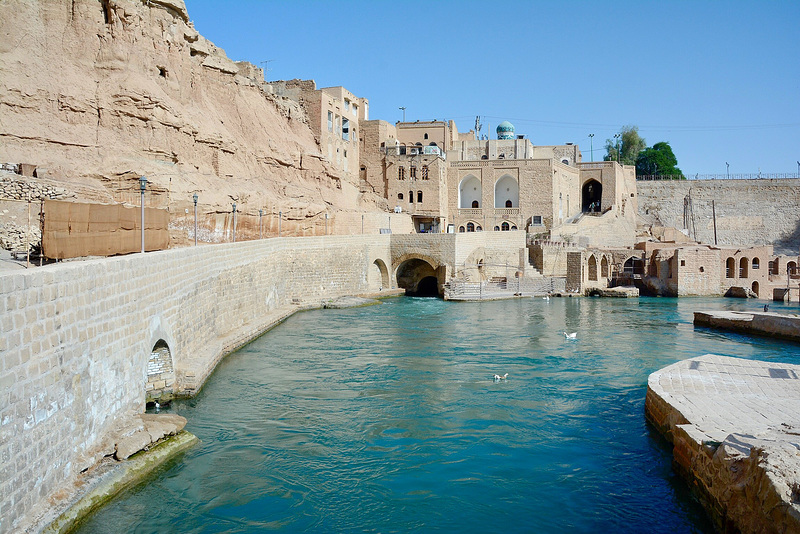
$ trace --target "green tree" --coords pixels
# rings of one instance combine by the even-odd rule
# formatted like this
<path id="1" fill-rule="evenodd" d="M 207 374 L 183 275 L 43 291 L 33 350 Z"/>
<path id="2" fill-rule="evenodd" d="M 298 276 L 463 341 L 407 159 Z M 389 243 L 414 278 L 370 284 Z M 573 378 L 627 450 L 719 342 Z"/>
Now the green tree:
<path id="1" fill-rule="evenodd" d="M 619 133 L 612 139 L 606 139 L 606 149 L 607 153 L 604 157 L 604 161 L 617 161 L 624 165 L 635 165 L 639 153 L 646 147 L 646 143 L 644 139 L 640 137 L 637 126 L 628 125 L 622 127 Z"/>
<path id="2" fill-rule="evenodd" d="M 668 142 L 660 142 L 640 152 L 636 160 L 636 175 L 682 175 L 682 171 L 677 166 L 677 159 L 672 150 Z"/>

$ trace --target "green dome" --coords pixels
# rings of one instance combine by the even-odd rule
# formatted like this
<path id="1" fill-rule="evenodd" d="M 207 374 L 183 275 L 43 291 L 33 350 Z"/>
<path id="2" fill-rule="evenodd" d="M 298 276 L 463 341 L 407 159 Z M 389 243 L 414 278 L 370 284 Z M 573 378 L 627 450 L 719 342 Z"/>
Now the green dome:
<path id="1" fill-rule="evenodd" d="M 503 121 L 497 126 L 496 131 L 498 139 L 514 139 L 514 135 L 515 129 L 511 123 L 507 121 Z"/>

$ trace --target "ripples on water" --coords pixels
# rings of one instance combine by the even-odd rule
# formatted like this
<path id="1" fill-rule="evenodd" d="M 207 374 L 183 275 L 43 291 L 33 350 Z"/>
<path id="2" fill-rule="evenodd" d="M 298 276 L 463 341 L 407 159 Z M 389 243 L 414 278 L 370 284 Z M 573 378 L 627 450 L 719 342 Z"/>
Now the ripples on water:
<path id="1" fill-rule="evenodd" d="M 434 299 L 397 298 L 378 306 L 345 310 L 318 310 L 299 314 L 223 361 L 196 399 L 174 402 L 171 411 L 187 416 L 189 429 L 203 442 L 160 470 L 158 474 L 105 507 L 85 524 L 80 532 L 467 532 L 711 532 L 710 524 L 671 469 L 671 448 L 645 424 L 643 409 L 648 374 L 678 360 L 709 353 L 800 363 L 800 346 L 692 327 L 694 309 L 757 309 L 757 302 L 702 299 L 529 299 L 476 303 L 452 303 Z M 578 340 L 565 340 L 564 331 L 578 331 Z M 494 382 L 491 376 L 508 372 L 508 381 Z"/>

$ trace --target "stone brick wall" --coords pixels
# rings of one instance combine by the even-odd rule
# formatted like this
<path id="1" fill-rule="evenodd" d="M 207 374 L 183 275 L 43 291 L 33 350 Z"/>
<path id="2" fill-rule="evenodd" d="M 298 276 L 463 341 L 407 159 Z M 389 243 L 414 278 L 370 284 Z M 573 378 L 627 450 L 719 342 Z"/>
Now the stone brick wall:
<path id="1" fill-rule="evenodd" d="M 705 243 L 714 243 L 714 228 L 712 214 L 712 199 L 716 213 L 717 241 L 718 245 L 749 246 L 774 244 L 776 253 L 781 254 L 797 253 L 800 244 L 800 179 L 765 179 L 761 180 L 695 180 L 673 181 L 637 181 L 639 215 L 648 220 L 652 220 L 666 226 L 684 229 L 684 200 L 691 192 L 691 204 L 694 217 L 689 236 Z"/>
<path id="2" fill-rule="evenodd" d="M 170 350 L 175 373 L 175 391 L 191 393 L 203 383 L 221 357 L 260 333 L 275 320 L 291 312 L 296 303 L 313 302 L 335 296 L 377 291 L 381 284 L 373 264 L 380 259 L 391 269 L 389 257 L 390 236 L 384 235 L 273 239 L 187 248 L 97 260 L 59 263 L 27 271 L 0 274 L 0 495 L 0 531 L 23 530 L 56 492 L 69 486 L 79 473 L 113 451 L 114 442 L 109 440 L 122 423 L 144 410 L 150 354 L 162 340 Z"/>

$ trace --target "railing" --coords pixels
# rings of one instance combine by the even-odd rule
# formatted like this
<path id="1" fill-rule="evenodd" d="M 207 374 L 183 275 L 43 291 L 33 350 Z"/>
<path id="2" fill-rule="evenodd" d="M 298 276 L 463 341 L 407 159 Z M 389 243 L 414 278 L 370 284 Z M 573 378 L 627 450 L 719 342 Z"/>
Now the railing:
<path id="1" fill-rule="evenodd" d="M 598 169 L 611 168 L 618 163 L 611 161 L 606 162 L 600 162 L 580 163 L 580 170 L 587 170 Z"/>
<path id="2" fill-rule="evenodd" d="M 495 208 L 494 212 L 496 216 L 519 216 L 519 208 Z"/>
<path id="3" fill-rule="evenodd" d="M 691 175 L 687 174 L 681 175 L 637 175 L 637 180 L 644 181 L 688 180 L 744 180 L 767 179 L 800 179 L 800 174 L 796 173 L 735 173 L 731 174 L 697 174 Z"/>
<path id="4" fill-rule="evenodd" d="M 463 209 L 463 208 L 458 210 L 459 217 L 481 217 L 484 211 L 480 208 L 469 208 Z"/>

